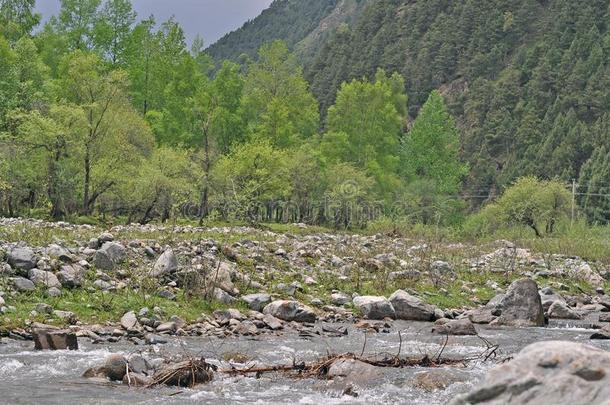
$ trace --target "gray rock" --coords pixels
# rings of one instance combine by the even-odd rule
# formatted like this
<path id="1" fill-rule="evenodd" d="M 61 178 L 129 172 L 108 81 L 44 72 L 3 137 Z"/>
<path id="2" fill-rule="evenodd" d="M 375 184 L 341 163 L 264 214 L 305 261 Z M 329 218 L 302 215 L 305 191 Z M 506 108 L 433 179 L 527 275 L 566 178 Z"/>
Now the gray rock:
<path id="1" fill-rule="evenodd" d="M 248 306 L 251 309 L 258 312 L 262 311 L 265 306 L 273 300 L 269 294 L 261 293 L 251 294 L 240 297 Z"/>
<path id="2" fill-rule="evenodd" d="M 176 300 L 176 295 L 172 292 L 166 289 L 161 289 L 157 294 L 158 296 L 163 298 L 169 300 L 173 301 Z"/>
<path id="3" fill-rule="evenodd" d="M 170 274 L 176 271 L 178 267 L 178 261 L 172 249 L 167 249 L 157 260 L 153 268 L 150 273 L 150 276 L 155 277 L 160 277 L 165 275 Z"/>
<path id="4" fill-rule="evenodd" d="M 127 371 L 128 361 L 122 355 L 116 354 L 112 354 L 107 358 L 103 367 L 106 373 L 107 378 L 114 381 L 122 381 Z"/>
<path id="5" fill-rule="evenodd" d="M 35 345 L 35 350 L 78 350 L 78 343 L 76 334 L 70 331 L 60 330 L 54 330 L 34 329 L 32 333 Z"/>
<path id="6" fill-rule="evenodd" d="M 57 278 L 64 287 L 71 288 L 81 287 L 84 281 L 85 274 L 85 270 L 80 265 L 73 264 L 62 266 L 57 274 Z"/>
<path id="7" fill-rule="evenodd" d="M 543 308 L 544 312 L 547 313 L 549 309 L 554 302 L 560 302 L 565 304 L 566 302 L 564 298 L 554 292 L 549 286 L 540 290 L 541 301 Z"/>
<path id="8" fill-rule="evenodd" d="M 122 244 L 114 242 L 105 242 L 102 246 L 95 254 L 94 258 L 93 263 L 95 267 L 101 270 L 109 271 L 114 269 L 117 264 L 121 263 L 125 256 L 126 249 Z"/>
<path id="9" fill-rule="evenodd" d="M 575 320 L 583 318 L 578 312 L 567 306 L 566 302 L 556 301 L 549 307 L 548 314 L 549 318 L 558 319 L 570 319 Z"/>
<path id="10" fill-rule="evenodd" d="M 275 317 L 271 315 L 267 314 L 262 319 L 262 320 L 270 329 L 275 330 L 279 330 L 283 328 L 283 324 L 282 321 Z"/>
<path id="11" fill-rule="evenodd" d="M 514 405 L 526 403 L 540 405 L 571 404 L 604 404 L 610 396 L 610 378 L 607 373 L 610 368 L 610 353 L 600 349 L 578 343 L 558 341 L 546 341 L 532 344 L 526 347 L 510 361 L 497 366 L 488 372 L 483 382 L 469 393 L 457 396 L 450 404 L 457 405 L 486 403 Z"/>
<path id="12" fill-rule="evenodd" d="M 264 307 L 263 313 L 266 314 L 271 315 L 279 319 L 286 321 L 304 322 L 313 323 L 316 319 L 316 314 L 312 309 L 296 301 L 278 300 L 271 303 Z"/>
<path id="13" fill-rule="evenodd" d="M 346 383 L 363 387 L 378 384 L 379 379 L 383 378 L 383 374 L 379 368 L 355 359 L 338 359 L 330 365 L 327 376 L 334 379 L 339 378 Z"/>
<path id="14" fill-rule="evenodd" d="M 108 290 L 112 288 L 112 284 L 110 284 L 110 283 L 100 279 L 96 280 L 95 280 L 93 284 L 93 287 L 99 290 Z"/>
<path id="15" fill-rule="evenodd" d="M 351 302 L 352 298 L 346 294 L 342 293 L 338 292 L 340 293 L 335 293 L 331 294 L 331 302 L 333 305 L 342 306 Z"/>
<path id="16" fill-rule="evenodd" d="M 50 244 L 46 249 L 46 253 L 49 257 L 53 259 L 57 259 L 63 261 L 70 261 L 71 259 L 71 255 L 68 249 L 56 244 Z"/>
<path id="17" fill-rule="evenodd" d="M 528 278 L 524 278 L 516 281 L 511 284 L 508 289 L 506 295 L 502 300 L 500 306 L 501 310 L 501 314 L 497 319 L 492 322 L 496 325 L 518 326 L 516 327 L 527 326 L 545 326 L 544 312 L 542 306 L 541 300 L 536 282 Z"/>
<path id="18" fill-rule="evenodd" d="M 10 266 L 15 269 L 27 272 L 27 271 L 36 267 L 37 259 L 32 249 L 28 247 L 17 247 L 9 251 L 7 259 Z M 21 275 L 26 275 L 22 272 L 20 272 Z"/>
<path id="19" fill-rule="evenodd" d="M 47 290 L 47 294 L 51 297 L 58 297 L 62 295 L 61 290 L 57 287 L 52 287 Z"/>
<path id="20" fill-rule="evenodd" d="M 210 272 L 206 280 L 207 285 L 212 288 L 215 287 L 219 288 L 232 295 L 236 295 L 240 292 L 236 289 L 232 279 L 232 268 L 230 264 L 226 262 L 218 262 L 215 266 Z"/>
<path id="21" fill-rule="evenodd" d="M 163 332 L 172 332 L 176 331 L 177 328 L 176 323 L 172 322 L 165 322 L 157 326 L 156 331 L 160 333 Z"/>
<path id="22" fill-rule="evenodd" d="M 142 374 L 147 374 L 151 370 L 151 366 L 145 358 L 141 356 L 136 354 L 137 355 L 131 355 L 128 360 L 129 368 L 133 373 Z"/>
<path id="23" fill-rule="evenodd" d="M 134 312 L 135 311 L 129 311 L 123 315 L 120 321 L 122 327 L 127 330 L 133 329 L 138 323 L 138 321 Z"/>
<path id="24" fill-rule="evenodd" d="M 28 271 L 28 278 L 37 286 L 42 286 L 48 288 L 54 287 L 59 288 L 61 287 L 61 284 L 56 276 L 51 272 L 37 269 L 33 268 Z"/>
<path id="25" fill-rule="evenodd" d="M 375 296 L 358 296 L 353 299 L 353 303 L 365 318 L 373 320 L 381 320 L 385 318 L 390 318 L 395 319 L 396 315 L 395 310 L 391 303 L 385 297 Z"/>
<path id="26" fill-rule="evenodd" d="M 224 304 L 229 305 L 233 304 L 236 300 L 237 299 L 233 297 L 223 290 L 215 287 L 212 291 L 212 297 L 214 300 Z"/>
<path id="27" fill-rule="evenodd" d="M 420 299 L 409 294 L 402 290 L 398 290 L 392 294 L 389 299 L 396 313 L 396 318 L 403 320 L 426 321 L 432 321 L 435 317 L 435 307 L 425 303 Z"/>
<path id="28" fill-rule="evenodd" d="M 19 292 L 29 292 L 35 290 L 35 286 L 33 282 L 28 279 L 21 277 L 16 277 L 12 279 L 12 281 L 13 287 Z"/>
<path id="29" fill-rule="evenodd" d="M 475 309 L 468 312 L 468 317 L 471 322 L 477 324 L 488 324 L 492 322 L 496 317 L 493 315 L 491 310 L 487 308 L 478 308 L 480 309 Z"/>
<path id="30" fill-rule="evenodd" d="M 75 324 L 78 320 L 78 319 L 75 313 L 70 311 L 54 310 L 53 313 L 54 316 L 67 322 L 70 324 Z"/>
<path id="31" fill-rule="evenodd" d="M 444 335 L 464 336 L 469 335 L 477 335 L 477 331 L 473 324 L 469 319 L 463 318 L 464 319 L 454 320 L 450 321 L 441 325 L 438 325 L 432 328 L 432 333 Z"/>
<path id="32" fill-rule="evenodd" d="M 107 242 L 111 242 L 114 241 L 114 237 L 111 233 L 107 232 L 106 232 L 102 234 L 98 237 L 98 240 L 101 245 L 102 245 Z"/>
<path id="33" fill-rule="evenodd" d="M 44 303 L 40 303 L 36 305 L 35 310 L 37 312 L 40 314 L 50 314 L 53 312 L 53 308 L 51 305 Z"/>

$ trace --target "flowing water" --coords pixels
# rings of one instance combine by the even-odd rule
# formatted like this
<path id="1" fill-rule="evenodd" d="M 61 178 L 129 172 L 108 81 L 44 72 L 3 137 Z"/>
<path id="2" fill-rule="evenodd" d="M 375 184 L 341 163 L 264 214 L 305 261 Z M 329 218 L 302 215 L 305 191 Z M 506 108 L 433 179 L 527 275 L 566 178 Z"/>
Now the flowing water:
<path id="1" fill-rule="evenodd" d="M 365 342 L 364 333 L 350 326 L 348 336 L 337 338 L 324 337 L 304 338 L 290 334 L 281 336 L 263 335 L 252 338 L 217 339 L 203 338 L 173 339 L 167 345 L 144 348 L 126 343 L 107 345 L 92 345 L 85 339 L 78 341 L 81 347 L 79 351 L 33 352 L 33 342 L 4 341 L 0 346 L 0 404 L 158 404 L 206 403 L 223 404 L 369 404 L 444 404 L 458 393 L 468 391 L 495 362 L 472 361 L 466 367 L 456 368 L 446 367 L 441 370 L 454 383 L 444 390 L 428 391 L 414 387 L 412 382 L 416 374 L 428 370 L 424 368 L 382 369 L 383 377 L 355 389 L 359 397 L 342 395 L 342 389 L 331 382 L 312 379 L 292 379 L 280 374 L 265 375 L 261 377 L 232 377 L 216 374 L 214 382 L 191 389 L 167 388 L 130 388 L 119 384 L 95 382 L 81 378 L 81 374 L 89 367 L 101 365 L 109 354 L 116 353 L 127 355 L 140 352 L 149 359 L 187 353 L 209 359 L 223 359 L 223 353 L 232 352 L 242 353 L 258 364 L 292 364 L 293 360 L 301 361 L 312 360 L 330 353 L 353 352 L 359 354 L 364 350 L 366 354 L 397 353 L 400 346 L 402 355 L 435 354 L 442 348 L 445 337 L 430 335 L 430 323 L 395 322 L 390 333 L 368 334 Z M 562 340 L 579 341 L 610 349 L 610 341 L 588 341 L 592 331 L 585 320 L 565 322 L 553 322 L 548 328 L 500 329 L 477 327 L 481 336 L 500 347 L 498 360 L 515 353 L 528 344 L 543 340 Z M 474 357 L 486 348 L 478 337 L 450 337 L 443 352 L 444 357 Z"/>

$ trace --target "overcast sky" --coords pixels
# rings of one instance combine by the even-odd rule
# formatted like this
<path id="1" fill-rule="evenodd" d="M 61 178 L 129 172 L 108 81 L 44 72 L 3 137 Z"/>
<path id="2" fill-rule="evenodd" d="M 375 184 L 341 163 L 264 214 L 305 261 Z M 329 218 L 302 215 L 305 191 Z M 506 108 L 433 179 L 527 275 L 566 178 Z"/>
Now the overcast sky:
<path id="1" fill-rule="evenodd" d="M 272 0 L 131 0 L 139 18 L 145 18 L 153 14 L 159 23 L 174 15 L 186 32 L 189 42 L 199 33 L 203 38 L 206 45 L 210 45 L 225 34 L 240 27 L 243 23 L 255 17 L 271 4 Z M 46 18 L 58 13 L 60 6 L 60 0 L 37 0 L 37 9 Z"/>

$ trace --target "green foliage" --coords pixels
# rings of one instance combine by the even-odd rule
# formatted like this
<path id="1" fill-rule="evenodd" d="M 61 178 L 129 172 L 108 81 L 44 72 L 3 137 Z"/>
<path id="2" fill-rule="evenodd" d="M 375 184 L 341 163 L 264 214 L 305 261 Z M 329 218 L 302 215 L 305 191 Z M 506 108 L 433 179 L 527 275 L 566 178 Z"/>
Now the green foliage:
<path id="1" fill-rule="evenodd" d="M 513 186 L 506 190 L 496 203 L 486 206 L 478 216 L 468 225 L 469 229 L 479 233 L 490 232 L 502 224 L 522 225 L 531 228 L 538 237 L 548 234 L 552 234 L 556 229 L 558 222 L 568 217 L 571 206 L 571 195 L 563 183 L 557 180 L 542 181 L 532 177 L 526 177 L 518 180 Z"/>
<path id="2" fill-rule="evenodd" d="M 15 42 L 19 39 L 30 34 L 34 28 L 40 23 L 41 16 L 34 12 L 35 0 L 0 0 L 0 36 L 3 36 L 11 42 Z"/>

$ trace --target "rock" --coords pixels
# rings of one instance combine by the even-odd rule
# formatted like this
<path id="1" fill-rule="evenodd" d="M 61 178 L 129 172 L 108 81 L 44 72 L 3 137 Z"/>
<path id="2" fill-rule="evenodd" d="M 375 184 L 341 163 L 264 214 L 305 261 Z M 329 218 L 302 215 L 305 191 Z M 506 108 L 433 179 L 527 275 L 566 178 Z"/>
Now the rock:
<path id="1" fill-rule="evenodd" d="M 36 305 L 35 310 L 37 312 L 40 314 L 50 314 L 53 312 L 53 308 L 52 306 L 45 303 L 40 303 Z"/>
<path id="2" fill-rule="evenodd" d="M 292 285 L 289 285 L 282 283 L 275 285 L 275 290 L 285 294 L 289 296 L 294 296 L 297 290 L 296 286 Z"/>
<path id="3" fill-rule="evenodd" d="M 327 376 L 334 379 L 341 378 L 345 383 L 363 386 L 378 384 L 379 379 L 383 376 L 381 370 L 374 366 L 355 359 L 338 359 L 332 363 L 328 370 Z"/>
<path id="4" fill-rule="evenodd" d="M 610 322 L 610 313 L 606 312 L 599 315 L 599 322 Z"/>
<path id="5" fill-rule="evenodd" d="M 425 321 L 430 321 L 434 320 L 435 314 L 435 307 L 425 303 L 420 299 L 409 294 L 402 290 L 398 290 L 392 294 L 389 299 L 396 313 L 396 318 L 402 320 Z"/>
<path id="6" fill-rule="evenodd" d="M 35 329 L 31 332 L 34 338 L 35 350 L 78 350 L 78 343 L 76 334 L 70 331 L 62 330 L 53 330 Z"/>
<path id="7" fill-rule="evenodd" d="M 541 300 L 536 282 L 528 278 L 524 278 L 513 282 L 509 287 L 505 296 L 500 303 L 501 313 L 499 317 L 492 323 L 498 325 L 515 326 L 519 327 L 524 326 L 545 326 L 544 312 L 542 306 Z"/>
<path id="8" fill-rule="evenodd" d="M 84 281 L 85 271 L 80 265 L 63 265 L 60 270 L 57 274 L 57 277 L 63 287 L 72 288 L 81 287 Z"/>
<path id="9" fill-rule="evenodd" d="M 312 323 L 316 321 L 316 316 L 314 311 L 310 308 L 296 301 L 278 300 L 279 301 L 274 301 L 264 307 L 263 313 L 270 315 L 282 320 L 287 321 L 303 322 Z"/>
<path id="10" fill-rule="evenodd" d="M 166 289 L 161 289 L 163 290 L 158 291 L 157 295 L 162 298 L 172 301 L 176 300 L 176 295 L 172 292 Z"/>
<path id="11" fill-rule="evenodd" d="M 351 302 L 352 298 L 346 294 L 342 293 L 338 292 L 340 293 L 335 293 L 331 294 L 331 302 L 333 305 L 342 306 Z"/>
<path id="12" fill-rule="evenodd" d="M 114 237 L 111 233 L 107 232 L 105 232 L 101 234 L 97 239 L 100 245 L 102 245 L 107 242 L 111 242 L 114 241 Z"/>
<path id="13" fill-rule="evenodd" d="M 5 306 L 5 301 L 3 297 L 1 295 L 0 297 L 0 308 Z"/>
<path id="14" fill-rule="evenodd" d="M 477 324 L 488 324 L 492 322 L 496 317 L 493 315 L 491 310 L 487 308 L 478 308 L 480 309 L 475 309 L 468 312 L 468 317 L 471 322 Z"/>
<path id="15" fill-rule="evenodd" d="M 556 301 L 549 307 L 548 314 L 549 318 L 558 319 L 571 319 L 573 320 L 582 319 L 582 317 L 579 313 L 568 307 L 566 303 L 560 301 Z"/>
<path id="16" fill-rule="evenodd" d="M 49 257 L 53 259 L 57 259 L 64 262 L 68 262 L 72 259 L 69 251 L 65 248 L 56 244 L 50 244 L 46 249 L 46 253 Z"/>
<path id="17" fill-rule="evenodd" d="M 167 249 L 157 260 L 154 265 L 150 273 L 150 277 L 160 277 L 165 275 L 170 274 L 176 271 L 178 267 L 178 261 L 172 249 Z"/>
<path id="18" fill-rule="evenodd" d="M 279 330 L 283 328 L 283 324 L 282 324 L 281 320 L 271 315 L 267 314 L 262 318 L 262 320 L 270 329 L 275 330 Z"/>
<path id="19" fill-rule="evenodd" d="M 58 297 L 62 294 L 60 289 L 56 287 L 52 287 L 47 290 L 47 294 L 51 297 Z"/>
<path id="20" fill-rule="evenodd" d="M 145 358 L 141 356 L 136 354 L 129 357 L 128 362 L 130 371 L 137 374 L 144 374 L 148 373 L 151 368 L 150 364 L 148 362 Z"/>
<path id="21" fill-rule="evenodd" d="M 100 279 L 99 279 L 95 281 L 94 280 L 93 287 L 99 290 L 108 290 L 112 288 L 112 284 Z"/>
<path id="22" fill-rule="evenodd" d="M 240 294 L 233 283 L 231 273 L 232 273 L 232 269 L 230 264 L 226 262 L 218 262 L 215 268 L 211 269 L 211 270 L 206 280 L 206 284 L 211 288 L 216 287 L 221 289 L 233 296 Z"/>
<path id="23" fill-rule="evenodd" d="M 77 323 L 78 319 L 75 313 L 70 311 L 54 310 L 53 313 L 54 316 L 67 322 L 72 325 Z"/>
<path id="24" fill-rule="evenodd" d="M 560 302 L 565 304 L 566 302 L 564 298 L 554 292 L 550 287 L 546 287 L 541 290 L 540 291 L 541 302 L 544 310 L 546 314 L 551 306 L 554 302 Z"/>
<path id="25" fill-rule="evenodd" d="M 375 296 L 359 296 L 353 299 L 353 303 L 365 318 L 373 320 L 382 320 L 385 318 L 395 319 L 396 315 L 394 307 L 385 297 Z"/>
<path id="26" fill-rule="evenodd" d="M 610 395 L 610 379 L 607 374 L 610 367 L 610 353 L 593 347 L 573 342 L 553 341 L 533 343 L 526 347 L 510 361 L 495 367 L 488 372 L 483 382 L 470 393 L 457 396 L 450 404 L 456 405 L 485 403 L 502 404 L 529 404 L 544 405 L 567 404 L 602 404 Z"/>
<path id="27" fill-rule="evenodd" d="M 240 335 L 244 335 L 248 336 L 255 335 L 258 333 L 258 328 L 250 321 L 242 321 L 234 328 L 234 332 Z"/>
<path id="28" fill-rule="evenodd" d="M 119 264 L 124 258 L 125 254 L 125 247 L 119 243 L 113 242 L 105 242 L 99 250 L 96 251 L 93 262 L 94 266 L 100 270 L 109 271 L 114 269 L 115 265 Z"/>
<path id="29" fill-rule="evenodd" d="M 420 389 L 431 392 L 432 391 L 443 390 L 453 384 L 467 380 L 468 377 L 457 371 L 452 369 L 434 369 L 420 372 L 416 374 L 412 382 L 412 385 Z"/>
<path id="30" fill-rule="evenodd" d="M 122 384 L 132 387 L 145 387 L 150 385 L 153 381 L 153 379 L 144 374 L 132 372 L 131 371 L 128 373 L 126 373 L 122 380 Z"/>
<path id="31" fill-rule="evenodd" d="M 269 294 L 261 293 L 256 294 L 251 294 L 240 297 L 247 304 L 250 309 L 258 312 L 262 311 L 265 306 L 273 300 Z"/>
<path id="32" fill-rule="evenodd" d="M 107 378 L 113 381 L 122 381 L 127 371 L 128 362 L 122 355 L 116 354 L 112 354 L 107 358 L 103 367 L 105 371 Z"/>
<path id="33" fill-rule="evenodd" d="M 12 279 L 12 281 L 13 287 L 19 292 L 29 292 L 35 290 L 35 286 L 33 282 L 28 279 L 21 277 L 16 277 Z"/>
<path id="34" fill-rule="evenodd" d="M 158 327 L 157 325 L 156 331 L 160 333 L 165 332 L 175 332 L 177 328 L 176 323 L 172 322 L 164 322 L 166 323 L 161 323 Z"/>
<path id="35" fill-rule="evenodd" d="M 37 259 L 32 249 L 28 247 L 16 247 L 8 252 L 8 264 L 13 268 L 18 270 L 27 271 L 36 267 Z M 21 275 L 25 275 L 22 271 Z"/>
<path id="36" fill-rule="evenodd" d="M 121 325 L 124 329 L 129 330 L 135 328 L 138 323 L 138 321 L 134 312 L 135 311 L 129 311 L 123 315 L 120 321 Z"/>
<path id="37" fill-rule="evenodd" d="M 438 325 L 432 328 L 432 333 L 444 335 L 464 336 L 469 335 L 477 335 L 477 332 L 473 324 L 469 319 L 463 318 L 464 319 L 453 320 L 448 322 L 441 325 Z"/>
<path id="38" fill-rule="evenodd" d="M 59 288 L 61 287 L 61 284 L 56 276 L 51 272 L 37 269 L 33 268 L 28 271 L 28 278 L 37 286 L 42 286 L 48 288 L 54 287 Z"/>
<path id="39" fill-rule="evenodd" d="M 223 290 L 215 287 L 212 291 L 212 297 L 214 300 L 224 304 L 229 305 L 233 304 L 236 300 L 237 299 L 233 297 Z"/>

